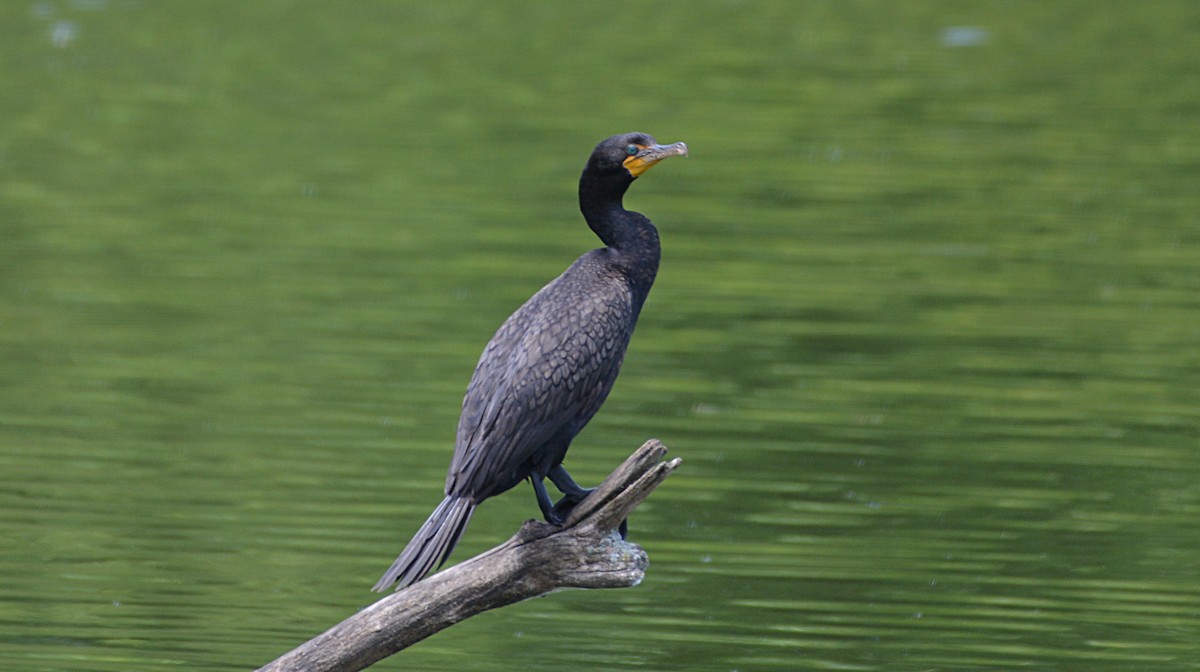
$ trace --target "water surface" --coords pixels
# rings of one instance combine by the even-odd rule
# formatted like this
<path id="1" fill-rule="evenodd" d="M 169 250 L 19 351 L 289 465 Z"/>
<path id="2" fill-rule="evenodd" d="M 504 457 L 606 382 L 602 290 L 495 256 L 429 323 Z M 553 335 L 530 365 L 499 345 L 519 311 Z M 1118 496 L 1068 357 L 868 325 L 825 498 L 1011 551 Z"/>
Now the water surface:
<path id="1" fill-rule="evenodd" d="M 1196 669 L 1200 612 L 1200 347 L 1200 130 L 1194 42 L 1200 15 L 1193 2 L 1128 5 L 918 2 L 895 7 L 834 2 L 389 5 L 91 2 L 8 3 L 0 12 L 0 357 L 0 667 L 25 670 L 253 669 L 372 601 L 369 588 L 439 498 L 462 394 L 480 349 L 507 314 L 595 242 L 574 208 L 575 179 L 589 150 L 605 135 L 635 129 L 690 143 L 692 158 L 659 166 L 634 186 L 627 201 L 659 222 L 665 260 L 614 394 L 567 460 L 579 480 L 596 482 L 648 437 L 660 437 L 685 464 L 630 521 L 653 564 L 636 590 L 558 593 L 469 620 L 379 665 L 378 669 L 1073 670 Z M 524 486 L 482 507 L 456 560 L 505 540 L 536 508 Z"/>

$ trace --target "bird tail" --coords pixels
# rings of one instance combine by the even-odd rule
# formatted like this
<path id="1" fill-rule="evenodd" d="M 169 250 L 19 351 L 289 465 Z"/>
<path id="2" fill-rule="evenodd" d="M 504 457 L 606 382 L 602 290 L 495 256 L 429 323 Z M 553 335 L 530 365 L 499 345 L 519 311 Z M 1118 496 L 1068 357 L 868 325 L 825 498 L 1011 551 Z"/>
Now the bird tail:
<path id="1" fill-rule="evenodd" d="M 470 520 L 476 504 L 467 498 L 448 496 L 436 508 L 391 566 L 374 586 L 373 591 L 383 592 L 392 584 L 398 582 L 397 591 L 421 579 L 436 566 L 440 567 L 451 553 Z"/>

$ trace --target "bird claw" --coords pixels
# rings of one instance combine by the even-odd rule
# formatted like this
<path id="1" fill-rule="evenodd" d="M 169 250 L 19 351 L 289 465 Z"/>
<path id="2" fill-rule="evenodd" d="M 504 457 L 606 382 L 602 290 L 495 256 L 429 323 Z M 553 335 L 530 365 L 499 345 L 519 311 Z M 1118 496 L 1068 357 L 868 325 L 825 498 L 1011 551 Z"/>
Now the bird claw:
<path id="1" fill-rule="evenodd" d="M 552 509 L 547 516 L 547 522 L 558 526 L 562 526 L 569 515 L 576 505 L 582 501 L 592 490 L 587 490 L 580 494 L 567 494 L 555 503 Z"/>
<path id="2" fill-rule="evenodd" d="M 589 489 L 580 494 L 568 494 L 563 496 L 559 501 L 554 504 L 552 509 L 546 517 L 547 522 L 553 525 L 561 527 L 569 516 L 571 511 L 593 490 Z M 628 523 L 627 519 L 623 519 L 617 529 L 621 539 L 626 541 L 628 532 Z"/>

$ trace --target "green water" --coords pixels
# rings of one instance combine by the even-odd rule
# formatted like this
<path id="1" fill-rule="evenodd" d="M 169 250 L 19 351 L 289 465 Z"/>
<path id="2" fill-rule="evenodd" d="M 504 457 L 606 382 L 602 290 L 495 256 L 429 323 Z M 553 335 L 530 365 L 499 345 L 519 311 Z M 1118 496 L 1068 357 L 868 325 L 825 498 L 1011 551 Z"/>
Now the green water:
<path id="1" fill-rule="evenodd" d="M 562 592 L 469 620 L 377 666 L 386 670 L 1188 670 L 1200 668 L 1200 116 L 1200 7 L 1193 3 L 990 2 L 388 3 L 39 1 L 0 6 L 0 668 L 16 670 L 253 669 L 374 600 L 368 590 L 439 498 L 462 394 L 481 347 L 508 313 L 595 242 L 574 208 L 576 176 L 593 144 L 610 134 L 635 129 L 690 143 L 692 158 L 664 163 L 635 184 L 626 203 L 654 217 L 663 234 L 665 260 L 614 394 L 567 459 L 578 480 L 595 483 L 647 437 L 662 438 L 685 463 L 630 521 L 653 563 L 642 586 L 622 591 Z M 455 559 L 498 544 L 537 510 L 524 486 L 482 507 Z"/>

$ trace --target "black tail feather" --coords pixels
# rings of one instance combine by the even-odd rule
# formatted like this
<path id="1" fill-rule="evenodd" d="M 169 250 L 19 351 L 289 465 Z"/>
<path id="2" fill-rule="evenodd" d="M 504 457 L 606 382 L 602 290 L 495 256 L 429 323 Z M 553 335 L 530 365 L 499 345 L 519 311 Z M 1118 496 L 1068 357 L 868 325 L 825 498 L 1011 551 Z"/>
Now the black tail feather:
<path id="1" fill-rule="evenodd" d="M 465 531 L 476 505 L 467 498 L 446 497 L 433 512 L 391 566 L 374 586 L 373 591 L 382 592 L 398 581 L 397 591 L 421 579 L 437 566 L 441 566 L 453 550 L 458 540 Z"/>

